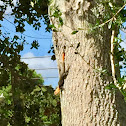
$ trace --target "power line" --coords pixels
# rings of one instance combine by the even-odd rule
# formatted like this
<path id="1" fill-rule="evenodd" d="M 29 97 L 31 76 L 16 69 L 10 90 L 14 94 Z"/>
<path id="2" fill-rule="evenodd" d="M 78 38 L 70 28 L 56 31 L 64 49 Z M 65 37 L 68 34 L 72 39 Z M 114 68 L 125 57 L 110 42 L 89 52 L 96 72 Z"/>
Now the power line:
<path id="1" fill-rule="evenodd" d="M 42 77 L 46 79 L 50 78 L 54 79 L 52 78 L 60 78 L 58 77 Z"/>
<path id="2" fill-rule="evenodd" d="M 50 69 L 54 70 L 57 70 L 59 68 L 31 68 L 29 69 L 38 70 L 52 70 Z"/>
<path id="3" fill-rule="evenodd" d="M 52 37 L 49 38 L 49 37 L 44 38 L 40 37 L 36 37 L 24 34 L 25 33 L 20 33 L 23 35 L 30 38 L 41 39 L 52 39 Z M 4 19 L 16 27 L 16 25 L 4 17 Z M 10 31 L 14 33 L 18 33 L 16 32 L 15 32 L 2 25 L 4 27 Z M 40 35 L 43 36 L 45 35 Z"/>
<path id="4" fill-rule="evenodd" d="M 50 79 L 58 78 L 60 77 L 41 77 L 45 79 L 51 78 Z M 42 78 L 40 78 L 31 78 L 34 80 L 38 80 Z"/>
<path id="5" fill-rule="evenodd" d="M 27 35 L 23 33 L 20 33 L 23 35 L 30 38 L 40 39 L 51 39 L 49 40 L 53 39 L 51 37 L 49 38 L 48 37 L 44 38 L 31 36 Z M 7 29 L 12 32 L 17 34 L 17 32 L 15 32 L 2 25 L 2 27 L 6 28 Z M 43 34 L 43 36 L 44 36 L 44 35 Z"/>
<path id="6" fill-rule="evenodd" d="M 53 57 L 51 56 L 41 56 L 37 57 L 23 57 L 20 59 L 31 59 L 40 58 L 44 58 Z"/>
<path id="7" fill-rule="evenodd" d="M 3 16 L 4 19 L 16 27 L 16 25 L 4 17 Z"/>
<path id="8" fill-rule="evenodd" d="M 48 38 L 47 36 L 47 38 L 35 37 L 27 35 L 23 33 L 22 32 L 23 35 L 30 38 L 41 39 L 51 39 L 53 38 Z"/>

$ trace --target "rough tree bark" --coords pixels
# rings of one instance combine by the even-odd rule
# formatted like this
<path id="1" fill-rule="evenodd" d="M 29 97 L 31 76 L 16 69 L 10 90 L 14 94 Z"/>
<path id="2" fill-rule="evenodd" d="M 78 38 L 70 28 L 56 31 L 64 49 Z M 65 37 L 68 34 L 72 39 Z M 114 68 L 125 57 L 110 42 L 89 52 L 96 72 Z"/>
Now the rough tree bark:
<path id="1" fill-rule="evenodd" d="M 106 24 L 103 28 L 98 29 L 93 32 L 89 32 L 90 24 L 95 24 L 97 19 L 102 22 L 102 19 L 106 10 L 102 5 L 99 0 L 54 0 L 50 6 L 50 8 L 55 6 L 59 8 L 62 13 L 62 17 L 64 22 L 63 26 L 59 28 L 59 32 L 53 32 L 53 39 L 56 57 L 59 69 L 59 73 L 62 68 L 62 53 L 65 45 L 65 64 L 66 70 L 70 65 L 69 73 L 65 81 L 64 85 L 64 89 L 61 94 L 61 100 L 62 122 L 63 126 L 126 126 L 126 105 L 121 94 L 117 91 L 110 91 L 105 89 L 105 86 L 111 82 L 112 80 L 111 76 L 107 75 L 102 75 L 101 72 L 97 72 L 97 69 L 103 70 L 106 69 L 111 74 L 110 51 L 111 31 Z M 54 25 L 58 27 L 58 23 L 57 19 L 52 17 L 51 21 Z M 82 28 L 77 34 L 73 35 L 71 33 L 79 28 Z M 52 9 L 50 9 L 50 14 L 51 16 Z M 115 2 L 120 2 L 119 0 Z"/>

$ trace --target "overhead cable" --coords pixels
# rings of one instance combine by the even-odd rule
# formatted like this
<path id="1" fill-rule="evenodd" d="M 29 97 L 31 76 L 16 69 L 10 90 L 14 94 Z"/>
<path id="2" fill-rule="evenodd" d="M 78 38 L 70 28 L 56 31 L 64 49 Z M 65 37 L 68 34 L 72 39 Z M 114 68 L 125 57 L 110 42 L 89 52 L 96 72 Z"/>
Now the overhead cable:
<path id="1" fill-rule="evenodd" d="M 23 35 L 30 38 L 41 39 L 52 39 L 52 37 L 46 37 L 44 38 L 40 37 L 36 37 L 24 34 L 25 33 L 20 33 Z M 16 25 L 4 17 L 4 19 L 16 27 Z M 9 29 L 4 26 L 5 28 L 15 33 L 18 33 L 16 32 L 15 32 Z M 2 24 L 2 26 L 3 26 L 3 25 Z M 43 36 L 44 36 L 44 35 L 43 34 Z"/>
<path id="2" fill-rule="evenodd" d="M 40 56 L 36 57 L 21 57 L 21 59 L 29 59 L 40 58 L 44 58 L 53 57 L 51 56 Z"/>

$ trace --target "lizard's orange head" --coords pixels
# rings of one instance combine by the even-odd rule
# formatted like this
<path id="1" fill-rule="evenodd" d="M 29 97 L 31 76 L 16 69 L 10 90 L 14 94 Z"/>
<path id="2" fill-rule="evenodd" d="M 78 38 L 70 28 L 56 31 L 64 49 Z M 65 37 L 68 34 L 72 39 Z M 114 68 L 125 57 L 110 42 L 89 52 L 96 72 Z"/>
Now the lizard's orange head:
<path id="1" fill-rule="evenodd" d="M 66 60 L 65 59 L 65 53 L 63 51 L 62 57 L 62 61 Z"/>

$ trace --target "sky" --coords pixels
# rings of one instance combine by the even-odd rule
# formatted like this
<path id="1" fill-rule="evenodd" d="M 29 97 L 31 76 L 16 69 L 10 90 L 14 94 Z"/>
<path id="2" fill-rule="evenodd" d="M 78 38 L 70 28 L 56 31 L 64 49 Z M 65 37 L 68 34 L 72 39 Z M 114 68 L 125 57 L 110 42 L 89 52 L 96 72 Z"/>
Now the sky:
<path id="1" fill-rule="evenodd" d="M 52 33 L 46 32 L 45 31 L 46 24 L 45 26 L 43 22 L 42 25 L 42 26 L 39 31 L 35 30 L 34 29 L 33 27 L 26 23 L 26 27 L 25 25 L 26 30 L 23 34 L 22 36 L 24 36 L 26 40 L 29 44 L 25 44 L 24 49 L 20 54 L 21 54 L 21 60 L 27 64 L 30 69 L 36 69 L 38 70 L 34 70 L 39 74 L 41 74 L 44 79 L 44 84 L 47 85 L 52 85 L 55 89 L 58 84 L 58 72 L 57 65 L 56 61 L 51 60 L 51 55 L 53 54 L 48 54 L 48 50 L 49 52 L 51 45 L 52 47 Z M 22 35 L 20 33 L 16 33 L 14 23 L 13 25 L 14 17 L 15 16 L 8 15 L 11 13 L 11 9 L 9 6 L 5 14 L 3 22 L 0 22 L 2 25 L 2 31 L 6 33 L 9 32 L 11 36 L 17 35 L 20 36 Z M 38 40 L 40 47 L 37 49 L 30 49 L 31 45 L 30 45 L 34 40 Z M 1 5 L 1 1 L 0 3 Z"/>
<path id="2" fill-rule="evenodd" d="M 126 50 L 126 33 L 124 33 L 124 32 L 120 30 L 120 34 L 123 41 L 124 40 L 120 45 Z M 120 70 L 121 74 L 121 76 L 126 75 L 126 68 L 124 68 Z M 124 26 L 126 26 L 126 23 L 124 23 Z M 120 62 L 120 64 L 121 64 L 121 63 Z"/>

